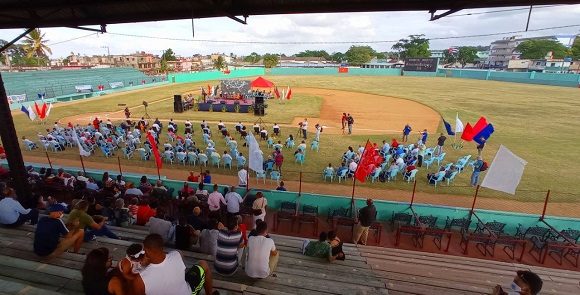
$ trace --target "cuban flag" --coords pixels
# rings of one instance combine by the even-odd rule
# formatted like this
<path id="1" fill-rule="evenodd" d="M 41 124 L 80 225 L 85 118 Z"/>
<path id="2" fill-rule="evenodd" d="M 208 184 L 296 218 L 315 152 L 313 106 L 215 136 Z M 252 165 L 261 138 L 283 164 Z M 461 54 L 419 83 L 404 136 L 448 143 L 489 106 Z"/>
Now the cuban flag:
<path id="1" fill-rule="evenodd" d="M 451 54 L 457 54 L 459 52 L 459 48 L 455 47 L 451 47 L 448 49 L 448 53 Z"/>

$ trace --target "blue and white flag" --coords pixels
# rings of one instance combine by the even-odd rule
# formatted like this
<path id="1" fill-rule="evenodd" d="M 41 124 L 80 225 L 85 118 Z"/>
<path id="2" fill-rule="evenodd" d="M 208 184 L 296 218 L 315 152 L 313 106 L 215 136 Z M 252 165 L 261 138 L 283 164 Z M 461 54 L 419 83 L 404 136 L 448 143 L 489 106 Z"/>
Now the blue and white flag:
<path id="1" fill-rule="evenodd" d="M 451 126 L 447 121 L 443 120 L 444 125 L 448 135 L 453 136 L 455 135 L 455 131 L 454 133 Z"/>
<path id="2" fill-rule="evenodd" d="M 30 107 L 28 107 L 28 108 L 23 105 L 22 104 L 21 110 L 24 114 L 25 113 L 28 118 L 32 121 L 36 118 L 36 114 L 34 113 Z"/>

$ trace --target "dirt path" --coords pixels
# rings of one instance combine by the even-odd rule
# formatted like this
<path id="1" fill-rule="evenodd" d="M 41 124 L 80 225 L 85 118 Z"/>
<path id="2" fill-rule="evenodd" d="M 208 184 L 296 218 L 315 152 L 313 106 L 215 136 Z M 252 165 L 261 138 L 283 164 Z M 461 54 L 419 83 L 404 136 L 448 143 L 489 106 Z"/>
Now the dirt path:
<path id="1" fill-rule="evenodd" d="M 543 204 L 539 202 L 522 202 L 515 200 L 508 200 L 489 198 L 477 198 L 477 208 L 484 209 L 508 211 L 514 211 L 540 215 Z M 415 196 L 415 203 L 422 203 L 470 208 L 473 200 L 472 196 L 459 196 L 421 192 L 417 192 Z M 411 192 L 407 190 L 390 190 L 365 187 L 356 187 L 355 197 L 364 198 L 371 196 L 376 199 L 405 202 L 409 202 Z M 302 182 L 302 192 L 331 195 L 341 195 L 347 197 L 351 196 L 352 188 L 348 185 L 338 185 L 334 183 L 312 183 Z M 558 212 L 558 216 L 578 217 L 580 203 L 549 203 L 549 212 Z M 85 160 L 86 169 L 97 169 L 107 171 L 116 174 L 119 168 L 116 164 L 95 162 L 90 158 Z M 162 169 L 161 174 L 170 179 L 187 179 L 187 172 L 180 169 L 173 169 L 169 168 Z M 139 166 L 132 166 L 124 165 L 123 170 L 130 173 L 156 175 L 156 169 Z M 212 182 L 223 184 L 237 184 L 237 176 L 212 174 Z M 53 159 L 53 165 L 73 167 L 79 167 L 79 161 L 66 159 Z M 256 183 L 255 179 L 250 179 L 250 186 L 254 188 L 273 189 L 277 186 L 269 181 Z M 30 162 L 48 164 L 47 159 L 43 157 L 33 156 L 24 154 L 25 161 Z M 295 181 L 285 181 L 286 186 L 289 191 L 299 191 L 299 183 Z M 199 171 L 199 167 L 195 167 L 195 171 Z"/>
<path id="2" fill-rule="evenodd" d="M 350 113 L 355 118 L 354 133 L 366 135 L 399 133 L 405 124 L 409 123 L 416 131 L 426 129 L 432 131 L 437 129 L 440 122 L 440 115 L 432 109 L 422 104 L 409 100 L 384 96 L 345 91 L 320 89 L 316 88 L 296 88 L 292 90 L 297 93 L 319 96 L 323 98 L 320 114 L 316 117 L 308 118 L 312 126 L 311 131 L 316 123 L 326 126 L 325 133 L 330 134 L 342 134 L 340 118 L 343 112 Z M 106 112 L 76 115 L 60 119 L 60 123 L 86 124 L 96 117 L 114 120 L 124 120 L 123 110 L 113 112 Z M 302 121 L 305 117 L 295 117 L 292 124 L 280 124 L 284 127 L 296 127 L 298 123 Z M 173 98 L 167 98 L 148 103 L 150 104 L 160 103 Z M 163 121 L 168 121 L 169 118 L 159 118 Z M 228 124 L 234 124 L 238 122 L 224 122 Z M 173 120 L 179 122 L 183 122 L 186 120 Z M 209 120 L 208 123 L 217 123 Z M 138 106 L 130 109 L 142 107 Z"/>

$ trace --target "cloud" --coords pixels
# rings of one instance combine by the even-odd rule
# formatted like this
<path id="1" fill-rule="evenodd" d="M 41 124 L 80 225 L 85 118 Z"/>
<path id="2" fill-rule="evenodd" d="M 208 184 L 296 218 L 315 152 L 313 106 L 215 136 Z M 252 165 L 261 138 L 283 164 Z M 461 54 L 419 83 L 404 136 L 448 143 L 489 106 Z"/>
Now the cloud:
<path id="1" fill-rule="evenodd" d="M 196 19 L 192 30 L 191 20 L 183 20 L 112 25 L 107 26 L 108 32 L 180 39 L 187 39 L 204 40 L 294 42 L 299 44 L 248 44 L 215 43 L 192 41 L 160 40 L 145 38 L 120 36 L 109 34 L 88 37 L 52 46 L 54 57 L 63 57 L 72 52 L 90 55 L 107 53 L 107 49 L 102 47 L 108 46 L 111 54 L 126 54 L 138 51 L 145 51 L 160 55 L 163 49 L 172 48 L 178 55 L 187 56 L 197 53 L 206 54 L 218 52 L 241 54 L 248 54 L 252 52 L 265 53 L 269 52 L 291 54 L 308 49 L 323 49 L 331 52 L 348 50 L 349 44 L 300 44 L 304 42 L 355 41 L 394 41 L 412 34 L 424 34 L 431 38 L 440 38 L 524 30 L 528 11 L 522 10 L 494 13 L 478 14 L 502 9 L 495 8 L 461 11 L 455 14 L 478 13 L 470 16 L 449 16 L 430 23 L 428 12 L 382 12 L 252 16 L 248 17 L 248 25 L 242 25 L 228 18 Z M 530 29 L 576 24 L 580 24 L 580 5 L 544 7 L 535 7 L 531 16 Z M 431 49 L 443 49 L 451 46 L 472 45 L 489 45 L 492 41 L 505 37 L 501 35 L 487 37 L 435 40 L 430 40 Z M 53 43 L 87 35 L 88 32 L 65 28 L 44 29 L 48 39 Z M 580 34 L 580 27 L 555 30 L 523 33 L 518 34 L 526 37 L 559 34 Z M 0 39 L 10 40 L 23 30 L 0 30 Z M 378 51 L 389 51 L 394 42 L 369 44 Z"/>

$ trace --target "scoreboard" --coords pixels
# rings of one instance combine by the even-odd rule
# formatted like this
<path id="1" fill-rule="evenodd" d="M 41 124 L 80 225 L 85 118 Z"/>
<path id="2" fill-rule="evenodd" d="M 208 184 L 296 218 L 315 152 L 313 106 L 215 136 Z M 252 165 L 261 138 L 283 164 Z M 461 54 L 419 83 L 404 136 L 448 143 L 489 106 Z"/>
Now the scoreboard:
<path id="1" fill-rule="evenodd" d="M 403 70 L 406 71 L 430 72 L 436 72 L 437 70 L 438 62 L 438 58 L 409 58 L 405 59 L 405 64 Z"/>

